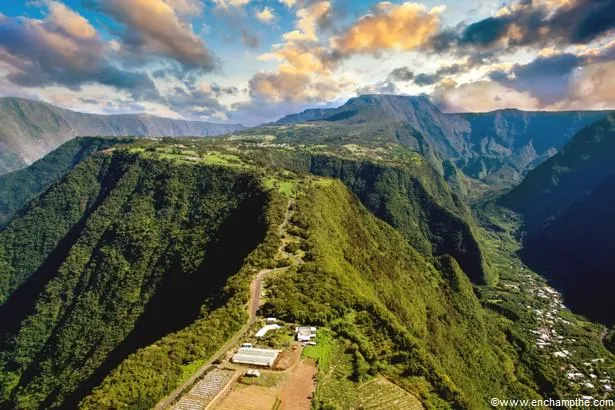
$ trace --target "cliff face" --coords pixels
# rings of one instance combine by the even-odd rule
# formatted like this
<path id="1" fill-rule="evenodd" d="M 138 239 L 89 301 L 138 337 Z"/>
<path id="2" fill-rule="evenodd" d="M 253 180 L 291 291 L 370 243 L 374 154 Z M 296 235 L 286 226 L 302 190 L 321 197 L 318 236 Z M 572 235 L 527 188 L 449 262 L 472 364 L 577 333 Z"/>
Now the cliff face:
<path id="1" fill-rule="evenodd" d="M 485 113 L 454 114 L 443 113 L 425 97 L 414 97 L 394 95 L 364 95 L 351 99 L 340 107 L 329 109 L 308 110 L 282 118 L 277 124 L 284 125 L 319 122 L 323 123 L 352 125 L 381 124 L 400 124 L 399 130 L 409 128 L 414 132 L 405 132 L 406 139 L 397 141 L 425 155 L 428 150 L 425 145 L 443 157 L 452 161 L 468 176 L 493 184 L 510 186 L 517 182 L 531 169 L 559 150 L 583 127 L 604 117 L 608 112 L 595 111 L 545 112 L 527 112 L 516 110 L 501 110 Z M 391 140 L 396 135 L 392 131 Z"/>
<path id="2" fill-rule="evenodd" d="M 520 185 L 499 200 L 501 204 L 520 213 L 524 218 L 525 242 L 521 254 L 528 264 L 547 277 L 563 291 L 570 306 L 591 318 L 612 325 L 613 321 L 612 312 L 615 306 L 610 295 L 615 284 L 615 265 L 612 256 L 615 251 L 615 211 L 615 162 L 615 116 L 611 115 L 580 131 L 559 153 L 531 172 Z"/>

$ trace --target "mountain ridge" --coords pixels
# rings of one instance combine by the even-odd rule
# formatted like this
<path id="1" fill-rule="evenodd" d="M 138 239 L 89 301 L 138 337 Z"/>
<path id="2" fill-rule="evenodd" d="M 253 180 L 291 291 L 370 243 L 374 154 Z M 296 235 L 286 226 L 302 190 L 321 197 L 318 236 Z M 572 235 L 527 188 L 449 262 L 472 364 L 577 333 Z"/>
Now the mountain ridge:
<path id="1" fill-rule="evenodd" d="M 444 113 L 425 96 L 408 96 L 385 94 L 369 94 L 349 99 L 345 104 L 335 108 L 307 110 L 281 118 L 274 125 L 288 125 L 304 123 L 335 123 L 349 125 L 384 122 L 408 124 L 436 151 L 455 163 L 467 176 L 490 183 L 499 183 L 520 180 L 528 170 L 557 152 L 577 132 L 585 126 L 604 117 L 611 111 L 524 111 L 516 109 L 497 110 L 484 113 Z"/>
<path id="2" fill-rule="evenodd" d="M 14 97 L 0 97 L 0 104 L 0 166 L 0 175 L 17 170 L 36 161 L 63 143 L 77 136 L 116 136 L 159 137 L 196 136 L 200 137 L 218 135 L 239 130 L 245 128 L 240 124 L 221 124 L 205 122 L 181 120 L 154 116 L 147 114 L 112 114 L 108 115 L 83 113 L 62 108 L 44 102 Z"/>
<path id="3" fill-rule="evenodd" d="M 615 114 L 611 114 L 605 118 L 583 129 L 557 154 L 528 174 L 520 185 L 499 199 L 500 204 L 521 214 L 523 219 L 524 245 L 520 253 L 528 265 L 545 276 L 561 289 L 572 307 L 591 318 L 609 325 L 615 324 L 611 314 L 615 306 L 610 295 L 615 284 L 615 277 L 611 274 L 615 268 L 612 258 L 615 247 L 613 236 L 615 229 L 615 214 L 613 210 L 615 181 L 615 165 L 612 160 L 615 153 Z"/>

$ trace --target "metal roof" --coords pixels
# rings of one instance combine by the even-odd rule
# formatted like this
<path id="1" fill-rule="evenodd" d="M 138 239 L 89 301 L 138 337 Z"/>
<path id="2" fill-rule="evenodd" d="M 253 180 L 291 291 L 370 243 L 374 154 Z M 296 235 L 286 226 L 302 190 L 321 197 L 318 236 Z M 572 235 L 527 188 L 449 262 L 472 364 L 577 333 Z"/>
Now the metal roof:
<path id="1" fill-rule="evenodd" d="M 279 350 L 267 349 L 253 348 L 241 347 L 237 352 L 232 358 L 232 362 L 236 363 L 271 367 L 275 361 L 280 352 Z"/>

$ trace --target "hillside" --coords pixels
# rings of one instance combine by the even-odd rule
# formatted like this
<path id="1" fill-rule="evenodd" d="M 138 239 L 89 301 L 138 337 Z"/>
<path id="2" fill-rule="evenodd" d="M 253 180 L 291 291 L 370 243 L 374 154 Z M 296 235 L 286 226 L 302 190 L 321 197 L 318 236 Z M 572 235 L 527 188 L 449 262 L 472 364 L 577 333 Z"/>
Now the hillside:
<path id="1" fill-rule="evenodd" d="M 468 176 L 496 185 L 510 186 L 532 168 L 553 154 L 569 141 L 572 136 L 585 126 L 604 117 L 608 112 L 525 112 L 517 110 L 503 110 L 486 113 L 458 114 L 444 114 L 425 97 L 412 97 L 392 95 L 364 95 L 350 100 L 339 108 L 310 110 L 282 118 L 275 124 L 284 125 L 317 123 L 370 126 L 382 128 L 389 124 L 388 142 L 396 142 L 422 153 L 429 151 L 425 145 L 445 159 L 451 160 Z M 410 137 L 399 139 L 399 132 Z"/>
<path id="2" fill-rule="evenodd" d="M 297 196 L 296 233 L 306 238 L 306 264 L 295 274 L 282 275 L 270 283 L 271 300 L 265 309 L 282 317 L 331 326 L 339 343 L 357 344 L 350 356 L 357 363 L 353 380 L 362 380 L 377 371 L 385 372 L 433 406 L 482 408 L 489 394 L 512 394 L 536 398 L 535 385 L 512 381 L 500 368 L 501 360 L 516 360 L 510 346 L 495 347 L 489 340 L 505 340 L 478 302 L 468 278 L 451 257 L 436 258 L 413 248 L 406 236 L 370 213 L 343 183 L 328 179 L 304 179 L 286 171 L 262 170 L 246 151 L 245 160 L 226 154 L 178 153 L 162 145 L 157 149 L 131 148 L 93 154 L 32 203 L 0 233 L 0 248 L 4 270 L 2 317 L 12 318 L 1 325 L 2 405 L 27 409 L 71 407 L 80 401 L 87 408 L 127 407 L 149 408 L 180 380 L 183 367 L 212 351 L 246 319 L 240 308 L 245 302 L 246 274 L 268 258 L 267 224 L 280 220 L 276 191 L 264 192 L 270 178 L 288 181 Z M 358 173 L 356 178 L 385 173 L 363 189 L 363 201 L 369 204 L 370 193 L 394 173 L 350 162 L 342 167 L 344 174 Z M 451 195 L 442 181 L 427 185 L 433 191 L 444 189 L 427 202 L 399 202 L 400 209 L 431 207 Z M 406 181 L 409 185 L 440 176 L 424 172 Z M 470 354 L 475 367 L 459 366 L 459 361 Z M 328 173 L 332 166 L 314 166 L 320 175 Z M 188 159 L 204 154 L 203 165 Z M 203 153 L 212 151 L 213 147 L 203 146 Z M 452 208 L 451 216 L 464 209 Z M 391 201 L 385 194 L 379 201 Z M 209 338 L 197 337 L 207 331 Z M 300 303 L 308 296 L 312 302 Z"/>
<path id="3" fill-rule="evenodd" d="M 19 169 L 36 161 L 63 143 L 77 136 L 144 136 L 148 137 L 207 136 L 224 134 L 243 128 L 240 124 L 220 124 L 164 118 L 141 114 L 129 115 L 98 115 L 75 112 L 41 102 L 9 97 L 0 98 L 0 175 Z"/>
<path id="4" fill-rule="evenodd" d="M 323 329 L 319 345 L 332 356 L 326 360 L 317 358 L 318 376 L 313 405 L 319 409 L 343 407 L 367 397 L 356 392 L 370 387 L 370 398 L 384 394 L 382 380 L 430 409 L 489 408 L 489 397 L 565 397 L 573 391 L 558 368 L 562 365 L 532 348 L 534 320 L 525 319 L 532 297 L 509 307 L 508 298 L 520 298 L 517 294 L 490 295 L 501 273 L 509 282 L 514 259 L 492 252 L 493 241 L 430 163 L 411 151 L 348 149 L 336 145 L 315 147 L 247 135 L 220 139 L 164 141 L 85 138 L 72 141 L 50 157 L 64 152 L 73 154 L 74 167 L 18 212 L 0 232 L 0 315 L 5 319 L 0 325 L 0 408 L 46 409 L 55 408 L 105 409 L 110 408 L 150 409 L 208 361 L 223 344 L 254 329 L 248 325 L 248 295 L 256 277 L 268 271 L 259 317 L 275 316 L 287 323 L 310 323 Z M 583 333 L 575 336 L 588 354 L 602 354 L 593 325 L 582 324 Z M 56 174 L 64 172 L 57 161 L 46 158 L 40 163 Z M 284 223 L 294 239 L 283 236 Z"/>
<path id="5" fill-rule="evenodd" d="M 267 230 L 266 210 L 271 200 L 253 177 L 227 168 L 197 167 L 143 159 L 129 153 L 103 154 L 94 156 L 79 165 L 58 184 L 28 206 L 23 215 L 12 220 L 0 235 L 0 253 L 3 270 L 1 315 L 4 319 L 1 326 L 0 353 L 2 403 L 21 408 L 51 408 L 67 406 L 66 400 L 74 401 L 131 353 L 189 325 L 208 330 L 210 337 L 196 343 L 183 341 L 184 347 L 202 352 L 213 351 L 242 324 L 243 312 L 229 300 L 243 297 L 240 278 L 236 288 L 227 286 L 229 278 L 239 273 L 248 254 L 264 241 Z M 166 376 L 171 380 L 180 376 L 185 357 L 177 343 L 173 354 L 179 361 L 172 361 Z M 217 314 L 226 317 L 225 326 L 213 321 Z M 235 235 L 238 229 L 245 232 L 240 238 Z"/>
<path id="6" fill-rule="evenodd" d="M 106 149 L 121 143 L 130 143 L 132 139 L 103 138 L 91 137 L 77 137 L 65 143 L 47 155 L 28 167 L 5 175 L 0 175 L 0 228 L 4 225 L 10 218 L 28 202 L 37 197 L 53 183 L 57 181 L 69 171 L 93 153 Z"/>
<path id="7" fill-rule="evenodd" d="M 552 280 L 555 285 L 562 289 L 570 306 L 591 318 L 610 325 L 615 323 L 611 313 L 615 307 L 610 295 L 615 283 L 615 264 L 612 258 L 615 248 L 614 232 L 615 176 L 615 116 L 610 116 L 582 130 L 562 151 L 530 173 L 521 185 L 499 200 L 502 204 L 522 214 L 525 222 L 524 229 L 527 234 L 524 248 L 521 254 L 529 264 Z"/>

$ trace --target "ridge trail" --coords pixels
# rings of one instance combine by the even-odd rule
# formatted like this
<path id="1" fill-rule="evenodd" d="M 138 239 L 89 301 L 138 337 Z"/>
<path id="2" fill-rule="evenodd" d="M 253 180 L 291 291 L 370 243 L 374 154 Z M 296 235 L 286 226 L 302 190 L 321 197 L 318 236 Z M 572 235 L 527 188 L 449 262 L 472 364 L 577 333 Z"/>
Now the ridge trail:
<path id="1" fill-rule="evenodd" d="M 184 382 L 163 399 L 156 404 L 153 410 L 158 410 L 169 409 L 182 395 L 189 388 L 218 360 L 228 351 L 238 344 L 248 331 L 257 319 L 257 311 L 261 304 L 261 297 L 263 281 L 267 275 L 271 273 L 284 271 L 303 262 L 300 258 L 295 255 L 291 255 L 284 251 L 285 243 L 283 240 L 289 223 L 295 201 L 293 198 L 289 198 L 283 221 L 279 227 L 280 245 L 277 252 L 276 257 L 282 256 L 290 259 L 293 263 L 287 266 L 276 268 L 263 269 L 257 272 L 250 285 L 250 297 L 247 306 L 249 317 L 249 321 L 226 342 L 201 366 Z"/>

